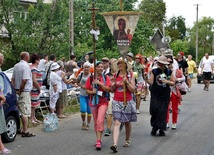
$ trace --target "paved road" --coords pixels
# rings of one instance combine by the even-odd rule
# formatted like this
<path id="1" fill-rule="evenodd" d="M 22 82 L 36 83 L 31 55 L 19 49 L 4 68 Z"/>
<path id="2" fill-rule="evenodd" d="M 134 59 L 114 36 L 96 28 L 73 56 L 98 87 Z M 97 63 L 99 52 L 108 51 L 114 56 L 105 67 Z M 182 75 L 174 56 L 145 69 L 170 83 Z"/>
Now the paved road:
<path id="1" fill-rule="evenodd" d="M 203 84 L 197 84 L 195 80 L 191 92 L 184 96 L 184 101 L 180 107 L 181 111 L 177 126 L 177 130 L 168 129 L 166 132 L 166 137 L 154 137 L 150 136 L 151 127 L 150 126 L 150 116 L 148 111 L 149 107 L 149 101 L 142 102 L 141 107 L 141 114 L 138 115 L 138 121 L 132 124 L 133 130 L 132 129 L 131 147 L 125 148 L 122 146 L 124 141 L 125 136 L 124 132 L 121 132 L 118 146 L 119 148 L 117 155 L 187 155 L 214 155 L 214 85 L 210 85 L 210 91 L 203 91 Z M 92 128 L 88 131 L 81 130 L 80 114 L 74 114 L 68 118 L 59 122 L 59 129 L 53 132 L 44 132 L 42 125 L 32 129 L 37 134 L 36 137 L 30 138 L 22 138 L 18 135 L 15 141 L 5 145 L 12 150 L 12 154 L 17 155 L 98 155 L 96 154 L 102 155 L 113 154 L 109 148 L 112 143 L 112 137 L 103 137 L 103 146 L 101 151 L 96 151 L 94 147 L 95 139 L 95 135 Z"/>

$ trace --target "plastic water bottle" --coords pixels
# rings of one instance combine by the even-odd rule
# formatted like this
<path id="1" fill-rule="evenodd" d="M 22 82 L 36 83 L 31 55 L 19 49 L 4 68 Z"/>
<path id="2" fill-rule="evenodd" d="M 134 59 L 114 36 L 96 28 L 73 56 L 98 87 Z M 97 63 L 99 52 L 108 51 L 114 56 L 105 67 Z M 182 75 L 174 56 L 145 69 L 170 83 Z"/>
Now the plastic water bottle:
<path id="1" fill-rule="evenodd" d="M 50 113 L 52 114 L 48 114 L 45 116 L 44 123 L 44 130 L 48 132 L 54 131 L 54 130 L 58 129 L 58 118 L 56 114 L 54 113 Z"/>
<path id="2" fill-rule="evenodd" d="M 48 114 L 45 116 L 44 123 L 44 130 L 48 132 L 52 131 L 51 126 L 51 121 L 50 114 Z"/>
<path id="3" fill-rule="evenodd" d="M 53 122 L 54 128 L 53 126 L 54 130 L 58 129 L 58 118 L 56 114 L 54 113 L 52 113 Z"/>

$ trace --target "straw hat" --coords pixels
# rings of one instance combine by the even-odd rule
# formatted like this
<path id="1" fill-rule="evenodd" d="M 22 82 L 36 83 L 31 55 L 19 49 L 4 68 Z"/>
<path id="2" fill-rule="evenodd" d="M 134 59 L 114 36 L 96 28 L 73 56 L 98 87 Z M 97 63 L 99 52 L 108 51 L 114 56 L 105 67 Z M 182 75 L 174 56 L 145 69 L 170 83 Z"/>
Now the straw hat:
<path id="1" fill-rule="evenodd" d="M 109 58 L 108 57 L 104 57 L 103 56 L 102 61 L 106 61 L 109 62 Z"/>
<path id="2" fill-rule="evenodd" d="M 167 56 L 173 56 L 173 51 L 170 49 L 166 49 L 168 50 L 164 51 L 164 55 Z"/>
<path id="3" fill-rule="evenodd" d="M 132 68 L 131 63 L 130 65 L 127 61 L 120 58 L 118 60 L 114 61 L 112 65 L 111 66 L 111 70 L 114 72 L 118 72 L 119 70 L 118 65 L 116 65 L 120 62 L 124 62 L 127 67 L 127 71 L 130 71 Z"/>
<path id="4" fill-rule="evenodd" d="M 169 64 L 169 62 L 167 62 L 167 58 L 163 55 L 162 56 L 161 55 L 157 61 L 158 62 L 165 65 Z"/>

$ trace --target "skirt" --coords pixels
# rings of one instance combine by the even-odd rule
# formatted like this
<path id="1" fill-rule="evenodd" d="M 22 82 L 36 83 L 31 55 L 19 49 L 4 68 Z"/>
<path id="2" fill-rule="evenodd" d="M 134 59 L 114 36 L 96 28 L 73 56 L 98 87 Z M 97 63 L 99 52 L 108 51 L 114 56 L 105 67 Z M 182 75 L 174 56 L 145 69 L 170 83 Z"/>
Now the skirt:
<path id="1" fill-rule="evenodd" d="M 3 106 L 0 106 L 0 134 L 4 133 L 5 131 L 6 133 L 6 125 L 4 113 L 3 108 Z"/>
<path id="2" fill-rule="evenodd" d="M 124 106 L 124 102 L 120 102 L 120 101 L 113 100 L 112 103 L 112 111 L 114 120 L 118 120 L 120 122 L 136 122 L 137 120 L 136 108 L 136 104 L 133 100 L 127 101 L 127 104 L 125 108 Z"/>

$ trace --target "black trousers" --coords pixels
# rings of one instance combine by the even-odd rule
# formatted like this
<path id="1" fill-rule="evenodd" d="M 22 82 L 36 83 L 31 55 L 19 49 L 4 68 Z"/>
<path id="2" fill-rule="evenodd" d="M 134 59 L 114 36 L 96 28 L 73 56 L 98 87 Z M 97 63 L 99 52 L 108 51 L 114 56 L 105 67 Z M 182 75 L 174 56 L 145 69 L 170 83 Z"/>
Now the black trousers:
<path id="1" fill-rule="evenodd" d="M 171 99 L 164 99 L 166 100 L 159 99 L 152 97 L 151 96 L 150 105 L 150 112 L 151 118 L 150 122 L 152 127 L 157 130 L 159 129 L 164 130 L 166 130 L 166 120 L 168 107 L 169 101 Z"/>

